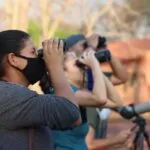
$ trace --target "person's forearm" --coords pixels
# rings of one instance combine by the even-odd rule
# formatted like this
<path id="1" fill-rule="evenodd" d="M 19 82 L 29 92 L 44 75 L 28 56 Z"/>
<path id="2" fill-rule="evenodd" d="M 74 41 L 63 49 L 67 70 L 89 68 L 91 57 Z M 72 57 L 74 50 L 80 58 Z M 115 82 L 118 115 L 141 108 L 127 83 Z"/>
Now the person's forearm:
<path id="1" fill-rule="evenodd" d="M 106 85 L 107 95 L 108 99 L 109 99 L 113 102 L 118 106 L 120 106 L 124 103 L 123 102 L 115 88 L 112 84 L 108 79 L 109 78 L 105 77 L 105 75 L 103 75 L 105 84 Z"/>
<path id="2" fill-rule="evenodd" d="M 75 96 L 70 87 L 68 82 L 67 81 L 65 77 L 64 72 L 62 68 L 63 67 L 56 66 L 58 67 L 49 67 L 48 70 L 52 83 L 53 86 L 55 91 L 56 96 L 61 96 L 66 98 L 77 106 L 78 106 L 76 100 L 75 101 Z"/>
<path id="3" fill-rule="evenodd" d="M 119 106 L 114 102 L 112 102 L 109 98 L 107 102 L 104 106 L 101 107 L 106 108 L 115 108 Z"/>
<path id="4" fill-rule="evenodd" d="M 113 71 L 113 74 L 119 79 L 123 82 L 126 82 L 128 79 L 128 74 L 125 68 L 118 59 L 113 56 L 112 57 L 112 58 L 110 62 L 111 67 Z"/>
<path id="5" fill-rule="evenodd" d="M 89 150 L 106 150 L 106 149 L 111 147 L 112 146 L 116 145 L 117 143 L 118 142 L 112 139 L 114 138 L 109 139 L 111 138 L 107 139 L 109 138 L 105 139 L 94 139 L 88 146 Z"/>
<path id="6" fill-rule="evenodd" d="M 106 88 L 103 76 L 103 74 L 100 67 L 99 68 L 99 63 L 97 62 L 95 62 L 92 67 L 91 69 L 92 69 L 94 83 L 93 90 L 92 92 L 96 95 L 99 100 L 104 100 L 102 101 L 106 102 L 107 98 Z"/>

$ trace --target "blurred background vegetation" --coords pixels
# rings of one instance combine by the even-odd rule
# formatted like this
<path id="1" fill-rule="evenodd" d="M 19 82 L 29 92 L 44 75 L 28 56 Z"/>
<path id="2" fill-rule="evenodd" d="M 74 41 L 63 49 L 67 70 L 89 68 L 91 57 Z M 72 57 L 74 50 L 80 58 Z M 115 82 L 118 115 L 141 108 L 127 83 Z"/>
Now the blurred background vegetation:
<path id="1" fill-rule="evenodd" d="M 0 10 L 1 14 L 0 19 L 0 30 L 11 29 L 20 29 L 29 32 L 32 36 L 35 42 L 39 45 L 41 40 L 45 38 L 54 36 L 58 37 L 63 38 L 72 34 L 77 33 L 83 33 L 87 35 L 91 34 L 92 32 L 96 32 L 106 36 L 110 40 L 126 39 L 137 38 L 145 38 L 150 37 L 150 0 L 89 0 L 0 0 Z"/>

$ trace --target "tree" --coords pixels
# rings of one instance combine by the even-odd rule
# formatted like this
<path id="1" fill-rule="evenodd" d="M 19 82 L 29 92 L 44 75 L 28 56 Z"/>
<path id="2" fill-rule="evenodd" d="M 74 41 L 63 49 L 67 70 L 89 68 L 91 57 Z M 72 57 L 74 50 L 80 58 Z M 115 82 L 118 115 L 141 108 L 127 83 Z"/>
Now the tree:
<path id="1" fill-rule="evenodd" d="M 91 11 L 86 7 L 85 6 L 86 11 L 85 9 L 86 14 L 88 17 L 87 16 L 87 21 L 83 21 L 81 29 L 81 33 L 82 32 L 87 35 L 90 35 L 93 31 L 93 29 L 95 25 L 97 22 L 98 18 L 102 16 L 108 12 L 110 8 L 110 5 L 111 7 L 113 1 L 111 0 L 110 0 L 101 8 L 98 9 L 100 10 L 93 13 L 91 13 Z M 84 5 L 86 6 L 87 1 L 84 1 Z"/>
<path id="2" fill-rule="evenodd" d="M 136 37 L 143 37 L 150 32 L 146 31 L 150 25 L 150 13 L 149 9 L 150 5 L 150 1 L 148 0 L 141 1 L 135 0 L 126 0 L 122 3 L 118 3 L 117 1 L 109 0 L 106 3 L 97 5 L 95 9 L 98 8 L 97 11 L 91 11 L 89 7 L 86 3 L 88 2 L 85 0 L 83 5 L 83 9 L 85 9 L 84 13 L 85 13 L 87 17 L 86 18 L 88 19 L 83 20 L 82 26 L 80 29 L 81 32 L 88 35 L 95 31 L 112 39 L 126 39 Z"/>
<path id="3" fill-rule="evenodd" d="M 11 0 L 7 0 L 6 3 L 5 7 L 6 9 L 6 21 L 9 29 L 18 29 L 22 30 L 27 31 L 28 23 L 28 9 L 29 1 L 27 0 L 13 0 L 15 1 Z"/>
<path id="4" fill-rule="evenodd" d="M 51 1 L 51 3 L 47 0 L 40 0 L 40 4 L 41 14 L 42 18 L 41 16 L 42 32 L 42 36 L 47 38 L 48 37 L 53 37 L 61 22 L 61 21 L 64 16 L 64 14 L 67 9 L 68 8 L 73 4 L 73 0 L 65 0 L 61 2 L 63 3 L 58 5 L 60 5 L 60 9 L 55 15 L 55 17 L 51 16 L 51 12 L 53 4 Z"/>
<path id="5" fill-rule="evenodd" d="M 40 0 L 40 4 L 39 2 L 40 6 L 41 18 L 41 25 L 42 37 L 48 37 L 49 28 L 50 24 L 50 18 L 51 6 L 52 6 L 49 2 L 48 0 Z"/>

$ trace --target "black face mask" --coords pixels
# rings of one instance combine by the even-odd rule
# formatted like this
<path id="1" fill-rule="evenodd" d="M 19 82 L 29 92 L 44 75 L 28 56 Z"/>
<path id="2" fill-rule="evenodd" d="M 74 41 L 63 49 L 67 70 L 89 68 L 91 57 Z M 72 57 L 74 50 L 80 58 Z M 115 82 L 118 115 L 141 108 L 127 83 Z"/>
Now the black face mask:
<path id="1" fill-rule="evenodd" d="M 16 55 L 19 57 L 23 58 L 27 60 L 27 66 L 22 70 L 21 71 L 30 83 L 33 84 L 40 80 L 46 71 L 45 66 L 44 60 L 41 58 L 31 58 L 19 55 L 20 56 Z"/>

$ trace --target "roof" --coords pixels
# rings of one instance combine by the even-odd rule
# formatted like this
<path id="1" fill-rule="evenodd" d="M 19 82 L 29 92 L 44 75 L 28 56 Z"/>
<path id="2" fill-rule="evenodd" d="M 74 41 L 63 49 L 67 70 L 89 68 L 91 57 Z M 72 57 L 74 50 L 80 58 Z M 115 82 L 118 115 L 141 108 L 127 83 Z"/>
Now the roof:
<path id="1" fill-rule="evenodd" d="M 150 39 L 130 39 L 132 40 L 121 41 L 109 42 L 108 44 L 108 48 L 112 53 L 115 56 L 122 60 L 132 60 L 137 59 L 143 56 L 145 54 L 142 52 L 149 50 L 150 50 Z"/>

